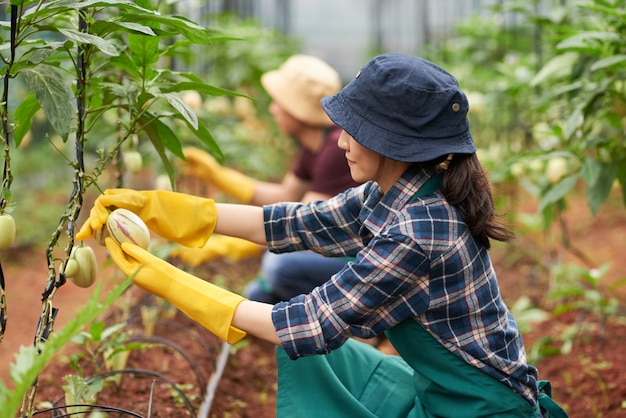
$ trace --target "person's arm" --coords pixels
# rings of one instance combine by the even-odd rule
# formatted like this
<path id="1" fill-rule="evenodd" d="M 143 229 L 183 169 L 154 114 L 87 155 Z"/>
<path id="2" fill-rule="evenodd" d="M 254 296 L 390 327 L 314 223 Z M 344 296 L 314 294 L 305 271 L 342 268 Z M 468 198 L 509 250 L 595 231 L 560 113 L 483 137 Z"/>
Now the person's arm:
<path id="1" fill-rule="evenodd" d="M 273 305 L 249 300 L 243 300 L 237 307 L 233 318 L 232 325 L 258 338 L 280 346 L 280 341 L 277 335 L 272 319 L 272 311 Z"/>
<path id="2" fill-rule="evenodd" d="M 258 206 L 236 204 L 216 203 L 217 215 L 217 219 L 214 232 L 215 233 L 241 238 L 263 245 L 267 244 L 265 232 L 263 212 L 263 208 Z"/>
<path id="3" fill-rule="evenodd" d="M 283 201 L 297 202 L 301 201 L 305 203 L 315 200 L 326 200 L 330 195 L 308 191 L 311 183 L 300 178 L 292 172 L 287 173 L 280 183 L 259 181 L 228 167 L 221 166 L 214 158 L 204 151 L 191 147 L 184 150 L 187 161 L 183 166 L 185 175 L 195 177 L 211 183 L 228 194 L 246 203 L 262 206 Z"/>
<path id="4" fill-rule="evenodd" d="M 281 183 L 260 182 L 256 182 L 253 197 L 251 203 L 260 206 L 284 201 L 297 202 L 301 200 L 309 188 L 309 183 L 299 178 L 290 172 L 286 174 Z"/>

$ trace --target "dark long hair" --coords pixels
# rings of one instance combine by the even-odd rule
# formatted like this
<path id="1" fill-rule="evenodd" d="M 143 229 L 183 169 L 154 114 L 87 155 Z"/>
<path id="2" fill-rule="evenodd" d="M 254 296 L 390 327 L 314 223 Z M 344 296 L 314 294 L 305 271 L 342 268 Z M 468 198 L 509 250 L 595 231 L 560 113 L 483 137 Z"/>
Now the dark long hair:
<path id="1" fill-rule="evenodd" d="M 490 239 L 505 242 L 512 241 L 515 237 L 514 232 L 496 213 L 490 186 L 487 175 L 475 154 L 464 155 L 456 154 L 448 162 L 448 168 L 442 171 L 444 175 L 441 187 L 442 192 L 448 202 L 459 209 L 465 222 L 468 226 L 472 235 L 488 249 L 491 247 Z M 430 163 L 440 163 L 445 160 L 446 156 L 444 157 Z"/>

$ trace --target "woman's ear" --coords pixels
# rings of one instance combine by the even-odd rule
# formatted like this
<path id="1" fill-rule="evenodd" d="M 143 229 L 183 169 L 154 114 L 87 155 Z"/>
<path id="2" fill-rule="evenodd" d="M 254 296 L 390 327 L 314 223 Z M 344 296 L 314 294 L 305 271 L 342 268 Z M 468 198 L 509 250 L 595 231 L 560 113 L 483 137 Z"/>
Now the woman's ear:
<path id="1" fill-rule="evenodd" d="M 446 170 L 447 170 L 453 157 L 453 154 L 448 154 L 444 161 L 440 162 L 438 165 L 441 169 Z"/>

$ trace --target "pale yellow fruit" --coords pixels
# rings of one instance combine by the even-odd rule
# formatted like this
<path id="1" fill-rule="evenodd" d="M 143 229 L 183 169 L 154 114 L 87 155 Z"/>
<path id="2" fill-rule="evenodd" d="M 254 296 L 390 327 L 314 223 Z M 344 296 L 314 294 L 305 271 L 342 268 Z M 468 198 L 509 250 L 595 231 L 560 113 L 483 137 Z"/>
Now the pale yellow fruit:
<path id="1" fill-rule="evenodd" d="M 538 158 L 533 158 L 528 161 L 526 166 L 529 171 L 534 173 L 541 172 L 544 168 L 544 162 L 542 159 Z"/>
<path id="2" fill-rule="evenodd" d="M 546 173 L 551 184 L 554 184 L 561 180 L 568 172 L 568 163 L 566 158 L 560 157 L 556 157 L 549 160 L 546 168 Z"/>
<path id="3" fill-rule="evenodd" d="M 137 151 L 127 151 L 123 153 L 123 157 L 124 165 L 129 171 L 133 172 L 137 172 L 141 170 L 143 163 L 141 154 Z"/>
<path id="4" fill-rule="evenodd" d="M 0 250 L 5 250 L 9 248 L 15 240 L 16 232 L 16 227 L 14 219 L 10 214 L 4 214 L 0 215 Z"/>
<path id="5" fill-rule="evenodd" d="M 75 259 L 71 258 L 67 261 L 67 262 L 65 266 L 64 273 L 67 277 L 71 277 L 75 276 L 78 272 L 79 268 L 78 263 Z"/>
<path id="6" fill-rule="evenodd" d="M 107 228 L 110 236 L 119 244 L 126 242 L 132 243 L 139 246 L 144 249 L 148 249 L 150 241 L 150 233 L 147 227 L 141 218 L 131 211 L 121 208 L 111 211 L 107 220 Z"/>
<path id="7" fill-rule="evenodd" d="M 522 176 L 524 173 L 524 169 L 523 165 L 519 162 L 515 162 L 511 165 L 510 170 L 511 174 L 514 178 L 518 178 Z"/>
<path id="8" fill-rule="evenodd" d="M 79 287 L 84 288 L 90 287 L 96 280 L 98 271 L 97 260 L 94 252 L 92 248 L 88 246 L 82 246 L 78 247 L 74 247 L 71 254 L 70 259 L 75 261 L 78 267 L 76 272 L 71 276 L 66 273 L 66 275 L 72 283 Z"/>

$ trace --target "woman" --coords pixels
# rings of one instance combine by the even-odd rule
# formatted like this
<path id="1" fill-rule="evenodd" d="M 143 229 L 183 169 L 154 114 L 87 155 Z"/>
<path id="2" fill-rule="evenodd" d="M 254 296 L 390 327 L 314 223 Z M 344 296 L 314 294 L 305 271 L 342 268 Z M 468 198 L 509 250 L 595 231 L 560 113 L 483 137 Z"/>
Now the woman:
<path id="1" fill-rule="evenodd" d="M 96 201 L 89 220 L 76 239 L 88 238 L 105 223 L 108 209 L 122 206 L 139 214 L 153 231 L 184 245 L 201 245 L 213 231 L 266 244 L 275 253 L 309 250 L 332 256 L 355 256 L 355 260 L 314 291 L 274 305 L 250 301 L 181 271 L 130 243 L 119 246 L 110 239 L 105 242 L 116 264 L 141 287 L 168 300 L 224 340 L 233 343 L 248 333 L 279 345 L 277 416 L 380 417 L 539 417 L 540 411 L 536 368 L 526 363 L 525 351 L 517 325 L 501 297 L 488 252 L 491 239 L 506 241 L 512 238 L 511 232 L 497 220 L 487 178 L 477 159 L 467 117 L 468 102 L 453 76 L 426 60 L 407 55 L 387 54 L 373 58 L 342 91 L 321 101 L 330 118 L 344 130 L 338 144 L 345 152 L 353 180 L 365 183 L 328 200 L 306 204 L 287 203 L 258 207 L 216 204 L 209 200 L 169 192 L 109 190 Z M 384 332 L 401 356 L 387 356 L 351 337 L 370 338 Z"/>

